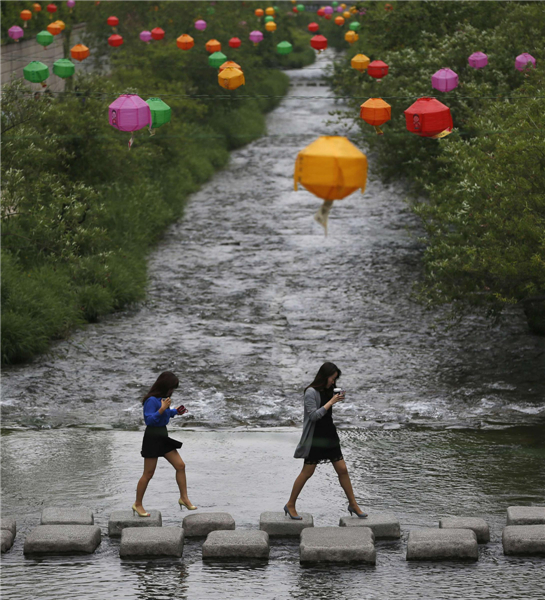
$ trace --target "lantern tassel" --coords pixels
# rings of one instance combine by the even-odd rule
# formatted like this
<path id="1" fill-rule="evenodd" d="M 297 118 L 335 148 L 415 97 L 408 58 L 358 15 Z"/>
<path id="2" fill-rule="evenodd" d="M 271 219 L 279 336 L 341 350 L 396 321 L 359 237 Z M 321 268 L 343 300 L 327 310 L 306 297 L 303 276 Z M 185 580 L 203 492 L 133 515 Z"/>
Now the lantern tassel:
<path id="1" fill-rule="evenodd" d="M 131 148 L 134 141 L 134 132 L 133 134 L 132 132 L 131 137 L 128 143 L 128 146 L 129 152 Z"/>
<path id="2" fill-rule="evenodd" d="M 377 135 L 382 135 L 385 133 L 380 129 L 381 128 L 377 126 L 373 126 L 375 127 L 375 132 L 376 130 Z"/>
<path id="3" fill-rule="evenodd" d="M 434 139 L 439 139 L 443 138 L 452 133 L 452 129 L 447 129 L 431 137 Z"/>
<path id="4" fill-rule="evenodd" d="M 328 217 L 330 212 L 333 205 L 333 201 L 325 200 L 319 210 L 315 213 L 314 217 L 315 221 L 319 223 L 324 229 L 325 235 L 327 236 Z"/>

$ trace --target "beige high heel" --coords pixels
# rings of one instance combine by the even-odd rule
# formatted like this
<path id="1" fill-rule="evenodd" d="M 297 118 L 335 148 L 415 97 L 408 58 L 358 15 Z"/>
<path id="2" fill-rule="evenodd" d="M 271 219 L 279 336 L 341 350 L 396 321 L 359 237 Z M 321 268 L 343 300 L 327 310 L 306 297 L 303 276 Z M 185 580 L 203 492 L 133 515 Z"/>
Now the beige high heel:
<path id="1" fill-rule="evenodd" d="M 147 511 L 140 512 L 134 503 L 132 506 L 133 516 L 135 516 L 135 513 L 139 515 L 137 516 L 144 517 L 150 517 L 150 513 L 146 512 Z"/>
<path id="2" fill-rule="evenodd" d="M 189 505 L 184 502 L 180 499 L 178 500 L 180 507 L 180 509 L 183 510 L 183 506 L 184 506 L 189 510 L 195 510 L 199 507 L 197 507 L 191 504 Z"/>

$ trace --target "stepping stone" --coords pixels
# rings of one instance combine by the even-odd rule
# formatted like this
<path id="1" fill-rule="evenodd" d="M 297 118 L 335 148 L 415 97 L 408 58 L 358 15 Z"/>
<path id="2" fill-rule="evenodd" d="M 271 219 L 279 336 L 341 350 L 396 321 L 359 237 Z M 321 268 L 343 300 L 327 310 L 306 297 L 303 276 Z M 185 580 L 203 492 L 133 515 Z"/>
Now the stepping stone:
<path id="1" fill-rule="evenodd" d="M 470 529 L 474 531 L 477 537 L 477 543 L 488 543 L 490 540 L 490 533 L 488 524 L 484 519 L 471 517 L 449 517 L 440 519 L 439 524 L 439 528 L 446 529 Z"/>
<path id="2" fill-rule="evenodd" d="M 3 530 L 7 530 L 11 532 L 14 538 L 16 535 L 16 521 L 14 518 L 10 517 L 2 517 L 0 520 L 0 529 Z"/>
<path id="3" fill-rule="evenodd" d="M 42 511 L 41 520 L 42 525 L 64 524 L 85 525 L 94 525 L 94 516 L 92 510 L 86 507 L 72 507 L 68 508 L 60 507 L 47 507 Z"/>
<path id="4" fill-rule="evenodd" d="M 374 543 L 374 535 L 370 527 L 348 527 L 316 527 L 304 529 L 301 533 L 300 552 L 300 563 L 325 562 L 341 562 L 345 563 L 354 562 L 376 564 L 376 553 Z"/>
<path id="5" fill-rule="evenodd" d="M 406 560 L 450 560 L 455 559 L 474 560 L 478 560 L 478 548 L 477 537 L 474 531 L 469 529 L 437 529 L 430 528 L 410 531 L 408 540 Z"/>
<path id="6" fill-rule="evenodd" d="M 51 554 L 49 555 L 81 553 L 90 554 L 94 552 L 101 542 L 101 531 L 98 526 L 66 525 L 41 525 L 36 528 L 26 537 L 24 545 L 24 554 Z"/>
<path id="7" fill-rule="evenodd" d="M 398 518 L 394 515 L 390 513 L 371 513 L 367 518 L 363 519 L 351 516 L 340 518 L 339 527 L 365 527 L 369 528 L 374 532 L 375 540 L 384 539 L 400 539 L 400 524 Z"/>
<path id="8" fill-rule="evenodd" d="M 119 554 L 120 557 L 131 556 L 168 556 L 181 557 L 183 552 L 184 542 L 184 533 L 182 527 L 155 527 L 149 528 L 135 527 L 129 527 L 122 530 Z"/>
<path id="9" fill-rule="evenodd" d="M 512 525 L 504 528 L 502 536 L 503 549 L 505 555 L 545 555 L 545 525 Z"/>
<path id="10" fill-rule="evenodd" d="M 314 526 L 313 521 L 313 516 L 308 513 L 300 513 L 299 516 L 303 517 L 302 520 L 293 520 L 283 512 L 265 512 L 260 514 L 260 524 L 259 529 L 268 533 L 270 537 L 285 537 L 294 536 L 298 537 L 303 529 Z"/>
<path id="11" fill-rule="evenodd" d="M 507 525 L 524 525 L 545 524 L 545 507 L 533 506 L 513 506 L 507 508 Z"/>
<path id="12" fill-rule="evenodd" d="M 162 519 L 161 512 L 157 510 L 149 510 L 150 517 L 133 516 L 133 510 L 121 510 L 112 512 L 108 524 L 108 533 L 110 537 L 120 537 L 123 529 L 129 527 L 162 527 Z"/>
<path id="13" fill-rule="evenodd" d="M 235 523 L 234 519 L 229 513 L 223 512 L 217 512 L 213 513 L 204 513 L 188 515 L 183 520 L 184 537 L 205 537 L 211 532 L 219 530 L 235 530 Z"/>
<path id="14" fill-rule="evenodd" d="M 12 546 L 14 541 L 15 536 L 13 534 L 9 529 L 2 529 L 0 533 L 1 537 L 0 538 L 0 547 L 1 553 L 7 552 Z"/>
<path id="15" fill-rule="evenodd" d="M 226 559 L 235 558 L 248 558 L 269 559 L 269 536 L 267 532 L 254 530 L 238 530 L 229 530 L 213 531 L 209 533 L 202 547 L 202 558 Z"/>

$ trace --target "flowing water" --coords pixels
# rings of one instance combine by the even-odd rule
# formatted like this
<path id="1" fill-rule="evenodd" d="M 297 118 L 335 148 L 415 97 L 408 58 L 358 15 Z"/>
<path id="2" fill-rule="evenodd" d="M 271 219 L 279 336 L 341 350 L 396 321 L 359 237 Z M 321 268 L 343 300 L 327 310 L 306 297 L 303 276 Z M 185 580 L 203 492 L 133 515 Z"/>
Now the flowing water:
<path id="1" fill-rule="evenodd" d="M 412 287 L 421 275 L 420 226 L 406 204 L 402 185 L 386 185 L 373 178 L 373 158 L 366 192 L 336 203 L 330 216 L 329 236 L 311 219 L 321 202 L 304 190 L 293 192 L 292 173 L 296 153 L 320 135 L 344 133 L 342 126 L 328 125 L 328 112 L 339 108 L 318 78 L 330 59 L 326 52 L 313 67 L 289 73 L 293 85 L 287 98 L 268 117 L 268 135 L 233 153 L 230 164 L 192 197 L 183 220 L 170 228 L 148 263 L 151 279 L 146 303 L 87 327 L 28 365 L 5 368 L 2 377 L 2 514 L 18 516 L 18 534 L 14 548 L 3 557 L 2 585 L 5 598 L 144 598 L 233 599 L 258 596 L 267 599 L 318 598 L 465 598 L 542 598 L 545 585 L 545 559 L 504 558 L 500 540 L 507 506 L 520 504 L 545 504 L 545 340 L 529 333 L 521 314 L 511 310 L 501 326 L 470 316 L 448 331 L 439 320 L 441 311 L 427 311 L 412 299 Z M 368 511 L 394 511 L 402 522 L 403 540 L 377 544 L 377 567 L 299 567 L 297 542 L 273 542 L 269 564 L 203 564 L 199 542 L 187 541 L 182 561 L 120 561 L 117 542 L 105 536 L 97 553 L 89 557 L 25 559 L 22 553 L 24 537 L 39 521 L 40 509 L 48 505 L 88 505 L 105 533 L 110 511 L 130 506 L 142 464 L 139 454 L 142 425 L 140 398 L 161 370 L 174 370 L 183 382 L 177 396 L 191 411 L 170 425 L 171 435 L 183 441 L 192 500 L 204 511 L 227 510 L 241 528 L 257 527 L 260 511 L 281 510 L 301 463 L 292 458 L 302 422 L 301 393 L 325 359 L 339 364 L 348 399 L 333 410 L 344 452 L 359 499 Z M 490 522 L 493 541 L 481 549 L 478 564 L 405 563 L 406 533 L 415 526 L 437 526 L 438 518 L 449 515 L 481 516 Z M 298 509 L 313 513 L 316 525 L 335 525 L 347 506 L 331 466 L 322 465 L 303 492 Z M 165 526 L 181 523 L 171 467 L 161 463 L 146 495 L 147 507 L 161 509 Z"/>

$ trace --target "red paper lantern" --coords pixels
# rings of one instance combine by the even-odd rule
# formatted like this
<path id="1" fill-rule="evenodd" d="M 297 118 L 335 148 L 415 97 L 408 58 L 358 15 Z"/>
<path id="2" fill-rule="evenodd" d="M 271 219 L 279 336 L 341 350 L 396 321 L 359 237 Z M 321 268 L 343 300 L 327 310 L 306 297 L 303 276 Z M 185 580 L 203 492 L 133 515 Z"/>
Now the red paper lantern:
<path id="1" fill-rule="evenodd" d="M 109 16 L 107 20 L 107 24 L 112 27 L 114 27 L 118 25 L 119 23 L 119 19 L 115 16 Z"/>
<path id="2" fill-rule="evenodd" d="M 449 108 L 436 99 L 431 97 L 425 97 L 419 99 L 408 108 L 404 112 L 406 119 L 406 126 L 407 130 L 420 136 L 425 137 L 442 137 L 453 130 L 453 121 Z"/>
<path id="3" fill-rule="evenodd" d="M 295 5 L 292 9 L 292 10 L 294 13 L 298 13 L 299 12 L 296 6 Z"/>
<path id="4" fill-rule="evenodd" d="M 238 37 L 234 37 L 230 39 L 228 43 L 229 47 L 230 47 L 235 49 L 240 47 L 241 45 L 241 41 Z"/>
<path id="5" fill-rule="evenodd" d="M 331 14 L 326 13 L 325 15 L 324 13 L 324 18 L 327 20 L 331 20 L 332 16 Z"/>
<path id="6" fill-rule="evenodd" d="M 326 49 L 328 44 L 327 40 L 324 36 L 320 35 L 315 35 L 317 36 L 312 37 L 310 41 L 310 43 L 311 47 L 320 52 Z"/>
<path id="7" fill-rule="evenodd" d="M 56 5 L 52 4 L 48 4 L 50 5 L 47 5 L 46 10 L 51 14 L 56 12 L 57 10 L 57 9 Z"/>
<path id="8" fill-rule="evenodd" d="M 165 34 L 164 30 L 160 28 L 155 28 L 151 30 L 151 32 L 152 38 L 155 40 L 159 40 L 164 38 Z"/>
<path id="9" fill-rule="evenodd" d="M 388 74 L 389 66 L 383 61 L 378 60 L 376 61 L 372 61 L 369 65 L 367 71 L 370 76 L 376 79 L 380 79 Z"/>
<path id="10" fill-rule="evenodd" d="M 323 7 L 319 9 L 318 10 L 317 12 L 318 16 L 322 17 L 326 14 L 324 8 Z"/>
<path id="11" fill-rule="evenodd" d="M 314 33 L 318 31 L 319 30 L 319 26 L 317 23 L 313 22 L 309 24 L 308 27 L 309 32 Z"/>
<path id="12" fill-rule="evenodd" d="M 112 35 L 108 38 L 108 44 L 113 47 L 117 47 L 123 44 L 124 42 L 122 36 L 116 34 Z"/>

